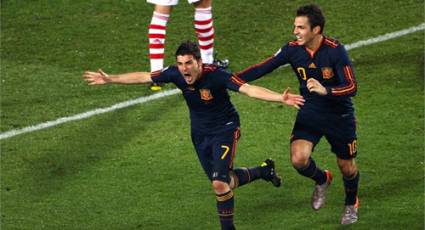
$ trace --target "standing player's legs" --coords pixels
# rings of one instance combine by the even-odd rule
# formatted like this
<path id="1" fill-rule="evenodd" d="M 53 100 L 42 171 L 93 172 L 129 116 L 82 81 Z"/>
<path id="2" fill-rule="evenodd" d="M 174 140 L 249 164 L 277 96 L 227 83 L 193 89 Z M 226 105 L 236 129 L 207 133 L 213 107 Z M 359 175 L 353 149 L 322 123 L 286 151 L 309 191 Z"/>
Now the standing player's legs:
<path id="1" fill-rule="evenodd" d="M 319 141 L 321 137 L 321 133 L 297 121 L 292 132 L 291 143 L 291 161 L 293 166 L 302 176 L 310 178 L 316 182 L 315 188 L 313 192 L 311 205 L 314 210 L 318 210 L 324 205 L 326 198 L 326 191 L 332 180 L 332 176 L 328 170 L 322 170 L 318 167 L 317 167 L 315 162 L 311 156 L 314 147 Z"/>
<path id="2" fill-rule="evenodd" d="M 148 0 L 147 2 L 155 4 L 155 6 L 148 32 L 149 46 L 149 53 L 151 72 L 152 76 L 158 75 L 164 66 L 165 48 L 166 28 L 172 9 L 172 7 L 178 3 L 178 0 L 173 1 L 155 0 Z M 161 89 L 160 85 L 152 82 L 151 86 L 151 90 L 156 91 Z"/>
<path id="3" fill-rule="evenodd" d="M 194 25 L 195 31 L 197 36 L 202 59 L 204 64 L 212 64 L 214 60 L 213 56 L 215 31 L 214 31 L 212 11 L 212 0 L 189 0 L 189 2 L 194 4 L 195 8 L 194 19 Z"/>

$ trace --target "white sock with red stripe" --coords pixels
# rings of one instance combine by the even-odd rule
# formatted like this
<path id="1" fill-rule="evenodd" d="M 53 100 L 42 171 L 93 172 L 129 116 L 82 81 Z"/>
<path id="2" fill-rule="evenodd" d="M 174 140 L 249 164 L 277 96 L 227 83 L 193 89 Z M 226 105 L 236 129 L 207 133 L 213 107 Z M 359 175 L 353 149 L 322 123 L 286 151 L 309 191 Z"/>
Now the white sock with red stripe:
<path id="1" fill-rule="evenodd" d="M 207 8 L 196 8 L 194 18 L 194 25 L 196 33 L 198 38 L 199 46 L 203 63 L 208 64 L 213 64 L 213 58 L 214 36 L 214 31 L 211 6 Z"/>
<path id="2" fill-rule="evenodd" d="M 148 34 L 149 40 L 149 53 L 151 69 L 151 72 L 159 71 L 159 70 L 163 69 L 164 57 L 165 40 L 166 34 L 166 27 L 170 14 L 165 14 L 154 12 L 152 18 L 149 28 Z"/>

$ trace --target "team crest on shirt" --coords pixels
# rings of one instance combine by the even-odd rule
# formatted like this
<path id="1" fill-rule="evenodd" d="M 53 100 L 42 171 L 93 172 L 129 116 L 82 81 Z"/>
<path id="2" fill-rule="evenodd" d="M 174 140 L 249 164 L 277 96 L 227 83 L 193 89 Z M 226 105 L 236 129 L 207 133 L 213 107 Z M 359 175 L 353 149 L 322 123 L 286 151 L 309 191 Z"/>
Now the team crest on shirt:
<path id="1" fill-rule="evenodd" d="M 322 73 L 322 75 L 324 79 L 329 79 L 333 77 L 334 75 L 332 68 L 328 67 L 323 67 L 322 69 L 321 67 Z"/>
<path id="2" fill-rule="evenodd" d="M 200 90 L 200 95 L 202 100 L 207 101 L 209 101 L 213 99 L 213 97 L 209 89 L 200 89 L 199 92 Z"/>

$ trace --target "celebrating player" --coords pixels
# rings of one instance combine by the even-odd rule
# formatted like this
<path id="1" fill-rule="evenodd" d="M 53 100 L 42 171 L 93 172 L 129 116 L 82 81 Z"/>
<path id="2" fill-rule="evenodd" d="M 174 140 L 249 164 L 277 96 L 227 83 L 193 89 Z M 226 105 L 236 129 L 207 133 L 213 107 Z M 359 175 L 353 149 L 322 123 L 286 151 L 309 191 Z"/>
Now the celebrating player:
<path id="1" fill-rule="evenodd" d="M 114 83 L 128 84 L 147 83 L 153 82 L 158 83 L 174 83 L 182 92 L 190 111 L 191 129 L 191 138 L 201 164 L 211 183 L 216 195 L 217 209 L 222 229 L 235 229 L 233 222 L 234 199 L 233 190 L 238 187 L 260 178 L 270 182 L 277 187 L 281 185 L 281 179 L 275 171 L 274 161 L 270 159 L 265 160 L 260 166 L 251 168 L 233 168 L 233 164 L 237 142 L 240 136 L 240 128 L 239 115 L 231 102 L 227 89 L 243 93 L 251 97 L 263 100 L 282 103 L 299 108 L 304 102 L 303 96 L 291 94 L 286 90 L 283 95 L 257 86 L 249 85 L 236 76 L 212 65 L 203 65 L 199 49 L 195 43 L 188 41 L 180 45 L 176 52 L 176 65 L 171 66 L 154 75 L 148 72 L 136 72 L 109 76 L 100 70 L 96 72 L 86 71 L 83 76 L 90 85 Z"/>
<path id="2" fill-rule="evenodd" d="M 316 183 L 312 198 L 312 206 L 314 210 L 318 210 L 325 204 L 325 193 L 332 180 L 331 173 L 327 170 L 322 170 L 317 166 L 311 156 L 315 146 L 324 135 L 331 146 L 331 151 L 336 154 L 337 163 L 342 174 L 345 191 L 345 206 L 340 224 L 350 224 L 358 221 L 358 209 L 359 201 L 357 196 L 359 179 L 359 173 L 354 159 L 357 154 L 356 124 L 353 105 L 351 99 L 356 93 L 357 87 L 352 64 L 344 47 L 338 41 L 323 35 L 325 19 L 319 7 L 315 5 L 308 5 L 299 8 L 296 14 L 293 32 L 296 37 L 294 41 L 287 43 L 274 55 L 261 63 L 253 66 L 237 74 L 241 79 L 248 82 L 259 78 L 285 64 L 289 63 L 297 76 L 300 84 L 300 93 L 306 100 L 305 104 L 298 112 L 291 138 L 291 160 L 294 167 L 301 175 L 313 179 Z"/>

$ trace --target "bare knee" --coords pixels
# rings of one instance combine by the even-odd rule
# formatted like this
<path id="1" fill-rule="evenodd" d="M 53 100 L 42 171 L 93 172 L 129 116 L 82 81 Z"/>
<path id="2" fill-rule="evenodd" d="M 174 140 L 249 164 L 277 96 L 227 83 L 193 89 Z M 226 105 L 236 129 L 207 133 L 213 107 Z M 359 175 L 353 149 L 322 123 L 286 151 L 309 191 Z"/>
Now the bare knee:
<path id="1" fill-rule="evenodd" d="M 308 166 L 309 158 L 310 158 L 313 145 L 312 143 L 304 140 L 295 140 L 291 145 L 291 162 L 294 168 L 299 169 L 303 168 Z"/>
<path id="2" fill-rule="evenodd" d="M 212 183 L 213 190 L 214 190 L 216 194 L 222 194 L 228 192 L 230 190 L 230 186 L 226 183 L 221 181 L 215 180 L 213 180 Z"/>
<path id="3" fill-rule="evenodd" d="M 196 6 L 194 7 L 199 8 L 207 8 L 212 6 L 212 0 L 202 0 L 193 4 Z"/>
<path id="4" fill-rule="evenodd" d="M 158 13 L 165 14 L 171 14 L 172 8 L 171 6 L 157 5 L 155 5 L 155 7 L 154 11 Z"/>
<path id="5" fill-rule="evenodd" d="M 308 162 L 309 158 L 304 157 L 303 154 L 299 154 L 298 152 L 292 152 L 291 155 L 291 162 L 294 168 L 299 169 L 303 168 L 307 166 L 308 166 Z"/>
<path id="6" fill-rule="evenodd" d="M 358 170 L 354 159 L 343 159 L 337 158 L 337 163 L 341 172 L 343 175 L 343 176 L 348 178 L 356 175 Z"/>

